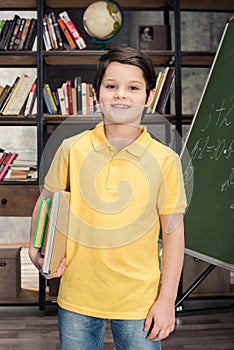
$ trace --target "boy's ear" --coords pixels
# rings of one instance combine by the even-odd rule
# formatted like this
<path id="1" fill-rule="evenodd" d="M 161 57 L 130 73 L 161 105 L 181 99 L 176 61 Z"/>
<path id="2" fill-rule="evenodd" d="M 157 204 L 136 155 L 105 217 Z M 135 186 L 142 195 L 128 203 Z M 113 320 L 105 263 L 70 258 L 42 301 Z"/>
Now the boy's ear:
<path id="1" fill-rule="evenodd" d="M 151 90 L 147 100 L 145 106 L 148 107 L 151 105 L 154 99 L 155 93 L 155 89 L 154 89 L 152 90 Z"/>

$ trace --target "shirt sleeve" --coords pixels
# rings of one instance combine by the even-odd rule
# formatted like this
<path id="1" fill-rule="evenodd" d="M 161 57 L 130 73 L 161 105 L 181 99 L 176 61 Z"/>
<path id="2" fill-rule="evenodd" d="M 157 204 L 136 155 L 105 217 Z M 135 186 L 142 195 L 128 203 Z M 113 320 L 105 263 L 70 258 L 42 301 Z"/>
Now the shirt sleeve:
<path id="1" fill-rule="evenodd" d="M 174 151 L 171 155 L 166 158 L 163 164 L 162 175 L 162 180 L 159 188 L 158 199 L 158 210 L 160 215 L 179 213 L 184 213 L 186 208 L 187 203 L 185 191 L 184 186 L 182 170 L 180 158 Z"/>
<path id="2" fill-rule="evenodd" d="M 66 145 L 66 140 L 62 142 L 62 143 L 56 152 L 44 181 L 44 187 L 48 190 L 52 192 L 56 190 L 69 190 L 69 177 L 70 179 L 69 172 L 69 149 Z"/>

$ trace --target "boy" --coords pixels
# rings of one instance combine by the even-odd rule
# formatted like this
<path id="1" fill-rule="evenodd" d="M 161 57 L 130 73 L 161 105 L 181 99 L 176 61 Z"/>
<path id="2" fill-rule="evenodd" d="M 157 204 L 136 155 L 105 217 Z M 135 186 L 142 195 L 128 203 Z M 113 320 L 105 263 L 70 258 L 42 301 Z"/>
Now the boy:
<path id="1" fill-rule="evenodd" d="M 36 204 L 32 218 L 31 239 L 29 253 L 32 261 L 39 270 L 42 266 L 43 260 L 38 251 L 32 247 L 33 236 L 40 198 L 51 196 L 55 190 L 67 190 L 71 191 L 70 212 L 66 258 L 62 260 L 56 272 L 45 277 L 50 278 L 62 276 L 58 298 L 59 310 L 59 325 L 61 345 L 62 350 L 102 349 L 106 320 L 110 320 L 116 350 L 136 350 L 161 349 L 161 341 L 174 330 L 175 316 L 174 305 L 183 262 L 184 248 L 183 214 L 186 204 L 179 157 L 171 149 L 152 139 L 146 128 L 140 125 L 143 112 L 151 103 L 154 97 L 155 77 L 154 68 L 149 58 L 138 50 L 128 47 L 119 47 L 111 50 L 101 57 L 96 73 L 94 85 L 98 101 L 103 114 L 103 121 L 93 129 L 64 140 L 56 153 L 48 173 L 45 178 L 44 188 Z M 161 226 L 162 232 L 163 249 L 162 264 L 162 272 L 160 273 L 158 253 L 158 237 Z"/>

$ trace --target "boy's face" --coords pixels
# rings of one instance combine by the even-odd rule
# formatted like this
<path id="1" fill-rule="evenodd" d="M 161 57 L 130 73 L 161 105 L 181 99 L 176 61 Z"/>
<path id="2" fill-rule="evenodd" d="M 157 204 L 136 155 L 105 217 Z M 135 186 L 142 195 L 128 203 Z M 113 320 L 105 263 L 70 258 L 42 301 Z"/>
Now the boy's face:
<path id="1" fill-rule="evenodd" d="M 110 123 L 126 123 L 138 125 L 140 122 L 143 110 L 151 104 L 154 94 L 152 90 L 147 101 L 146 100 L 146 83 L 144 79 L 142 70 L 136 66 L 124 64 L 117 62 L 111 62 L 106 70 L 101 83 L 99 95 L 99 103 L 104 116 L 104 121 Z"/>

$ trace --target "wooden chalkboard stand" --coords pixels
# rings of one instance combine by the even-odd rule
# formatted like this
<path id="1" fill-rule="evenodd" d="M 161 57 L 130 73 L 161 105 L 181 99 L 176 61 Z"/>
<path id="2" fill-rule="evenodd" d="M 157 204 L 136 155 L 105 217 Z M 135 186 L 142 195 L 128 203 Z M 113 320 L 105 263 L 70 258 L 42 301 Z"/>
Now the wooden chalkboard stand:
<path id="1" fill-rule="evenodd" d="M 212 264 L 210 264 L 201 274 L 190 286 L 183 294 L 178 296 L 175 305 L 176 313 L 182 314 L 181 313 L 193 314 L 206 313 L 216 311 L 214 312 L 221 311 L 233 311 L 234 305 L 234 303 L 230 305 L 223 307 L 217 307 L 207 308 L 191 309 L 185 310 L 183 307 L 183 303 L 189 296 L 198 285 L 215 269 L 216 265 Z M 222 299 L 234 299 L 234 297 L 232 296 L 222 296 Z M 211 299 L 211 297 L 207 297 L 206 299 Z"/>

